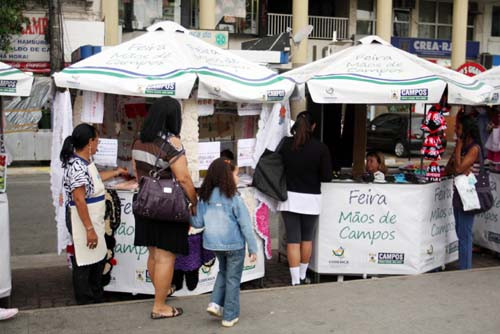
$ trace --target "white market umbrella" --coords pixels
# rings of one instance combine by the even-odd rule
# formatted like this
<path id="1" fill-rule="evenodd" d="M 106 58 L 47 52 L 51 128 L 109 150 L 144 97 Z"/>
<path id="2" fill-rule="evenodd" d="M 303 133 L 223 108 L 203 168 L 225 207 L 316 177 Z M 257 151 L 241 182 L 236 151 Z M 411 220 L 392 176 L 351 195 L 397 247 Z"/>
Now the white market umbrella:
<path id="1" fill-rule="evenodd" d="M 489 85 L 493 87 L 493 91 L 487 104 L 500 105 L 500 66 L 488 70 L 479 74 L 474 77 L 477 80 Z"/>
<path id="2" fill-rule="evenodd" d="M 30 94 L 33 81 L 33 77 L 32 73 L 28 72 L 23 72 L 4 63 L 0 62 L 0 96 L 29 96 Z"/>
<path id="3" fill-rule="evenodd" d="M 273 102 L 286 100 L 291 94 L 295 85 L 269 69 L 246 60 L 230 52 L 211 45 L 189 34 L 188 29 L 169 21 L 157 23 L 148 28 L 148 32 L 136 38 L 106 50 L 74 64 L 54 75 L 56 86 L 116 94 L 152 97 L 168 95 L 180 99 L 188 99 L 197 78 L 198 80 L 198 97 L 240 102 Z"/>
<path id="4" fill-rule="evenodd" d="M 473 79 L 454 71 L 447 69 L 399 49 L 393 46 L 376 36 L 370 36 L 360 40 L 360 44 L 343 50 L 317 61 L 287 72 L 282 75 L 298 84 L 306 83 L 313 100 L 318 103 L 382 104 L 438 103 L 447 84 L 448 86 L 448 103 L 479 104 L 489 95 L 489 87 Z"/>

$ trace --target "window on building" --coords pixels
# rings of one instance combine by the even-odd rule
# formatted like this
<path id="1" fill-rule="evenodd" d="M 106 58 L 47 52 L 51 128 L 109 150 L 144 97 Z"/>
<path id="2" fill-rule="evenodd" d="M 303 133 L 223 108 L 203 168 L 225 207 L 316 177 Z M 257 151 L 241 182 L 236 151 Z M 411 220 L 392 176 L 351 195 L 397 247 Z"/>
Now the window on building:
<path id="1" fill-rule="evenodd" d="M 410 10 L 408 9 L 396 9 L 398 8 L 394 9 L 393 30 L 393 35 L 397 37 L 409 37 L 410 21 Z"/>
<path id="2" fill-rule="evenodd" d="M 181 0 L 119 0 L 119 16 L 120 24 L 124 27 L 124 31 L 143 30 L 156 22 L 164 20 L 169 20 L 180 23 L 181 14 L 180 12 Z"/>
<path id="3" fill-rule="evenodd" d="M 356 33 L 360 35 L 370 35 L 375 34 L 375 24 L 376 20 L 375 5 L 375 0 L 358 0 L 357 5 L 357 22 Z"/>
<path id="4" fill-rule="evenodd" d="M 237 17 L 229 15 L 224 15 L 221 20 L 217 23 L 216 28 L 218 30 L 226 30 L 231 33 L 242 34 L 247 34 L 258 35 L 259 17 L 259 0 L 245 0 L 245 17 Z M 191 22 L 191 28 L 199 29 L 199 0 L 191 0 L 192 15 Z M 235 7 L 242 0 L 229 0 L 225 5 Z"/>
<path id="5" fill-rule="evenodd" d="M 419 3 L 419 13 L 418 36 L 422 38 L 443 39 L 451 40 L 452 36 L 453 10 L 453 3 L 448 1 L 435 1 L 421 0 Z M 474 37 L 474 20 L 475 16 L 474 11 L 475 7 L 477 12 L 477 3 L 473 2 L 469 2 L 469 10 L 467 26 L 467 40 L 472 40 Z"/>
<path id="6" fill-rule="evenodd" d="M 492 11 L 492 21 L 491 36 L 496 37 L 500 37 L 500 6 L 493 6 Z"/>

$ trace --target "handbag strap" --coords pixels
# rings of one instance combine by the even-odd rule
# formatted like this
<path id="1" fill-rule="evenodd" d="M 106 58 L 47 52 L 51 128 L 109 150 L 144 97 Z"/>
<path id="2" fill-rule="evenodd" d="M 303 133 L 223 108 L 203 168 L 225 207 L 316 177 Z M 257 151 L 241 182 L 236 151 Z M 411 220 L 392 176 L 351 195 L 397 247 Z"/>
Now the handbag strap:
<path id="1" fill-rule="evenodd" d="M 171 161 L 167 161 L 165 166 L 159 169 L 158 168 L 158 162 L 163 151 L 163 149 L 167 142 L 167 137 L 163 138 L 162 136 L 163 142 L 157 155 L 155 163 L 153 169 L 149 171 L 150 176 L 155 177 L 159 177 L 160 174 L 169 168 L 172 164 L 176 162 L 185 151 L 183 148 Z"/>
<path id="2" fill-rule="evenodd" d="M 480 157 L 480 173 L 483 174 L 485 170 L 484 161 L 483 150 L 482 146 L 478 144 L 480 151 L 479 153 Z"/>
<path id="3" fill-rule="evenodd" d="M 279 152 L 285 141 L 288 137 L 286 136 L 284 136 L 279 143 L 274 152 L 279 153 Z"/>

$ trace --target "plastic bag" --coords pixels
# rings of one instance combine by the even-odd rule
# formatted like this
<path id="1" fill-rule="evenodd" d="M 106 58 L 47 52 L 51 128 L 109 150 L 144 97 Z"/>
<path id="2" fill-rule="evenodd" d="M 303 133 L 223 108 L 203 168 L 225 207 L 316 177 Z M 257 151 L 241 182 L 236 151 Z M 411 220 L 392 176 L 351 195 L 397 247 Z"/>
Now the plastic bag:
<path id="1" fill-rule="evenodd" d="M 470 175 L 465 175 L 463 174 L 455 177 L 455 186 L 458 192 L 462 202 L 464 211 L 468 211 L 480 209 L 481 207 L 475 185 L 477 180 L 473 173 L 468 174 Z"/>

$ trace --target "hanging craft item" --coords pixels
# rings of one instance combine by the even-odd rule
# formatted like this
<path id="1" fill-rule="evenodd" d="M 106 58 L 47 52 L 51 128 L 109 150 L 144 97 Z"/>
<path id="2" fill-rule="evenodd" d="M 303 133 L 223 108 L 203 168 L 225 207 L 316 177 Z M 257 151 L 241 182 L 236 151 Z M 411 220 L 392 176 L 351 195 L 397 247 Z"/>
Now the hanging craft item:
<path id="1" fill-rule="evenodd" d="M 426 160 L 436 161 L 441 159 L 441 155 L 444 151 L 444 149 L 441 138 L 445 136 L 444 132 L 447 128 L 446 120 L 443 115 L 443 111 L 447 110 L 442 108 L 439 104 L 435 104 L 429 111 L 426 116 L 421 126 L 422 130 L 427 133 L 423 145 L 421 149 L 421 153 Z"/>
<path id="2" fill-rule="evenodd" d="M 437 182 L 441 181 L 441 174 L 440 167 L 435 161 L 431 162 L 427 169 L 426 175 L 427 181 L 432 182 Z"/>

